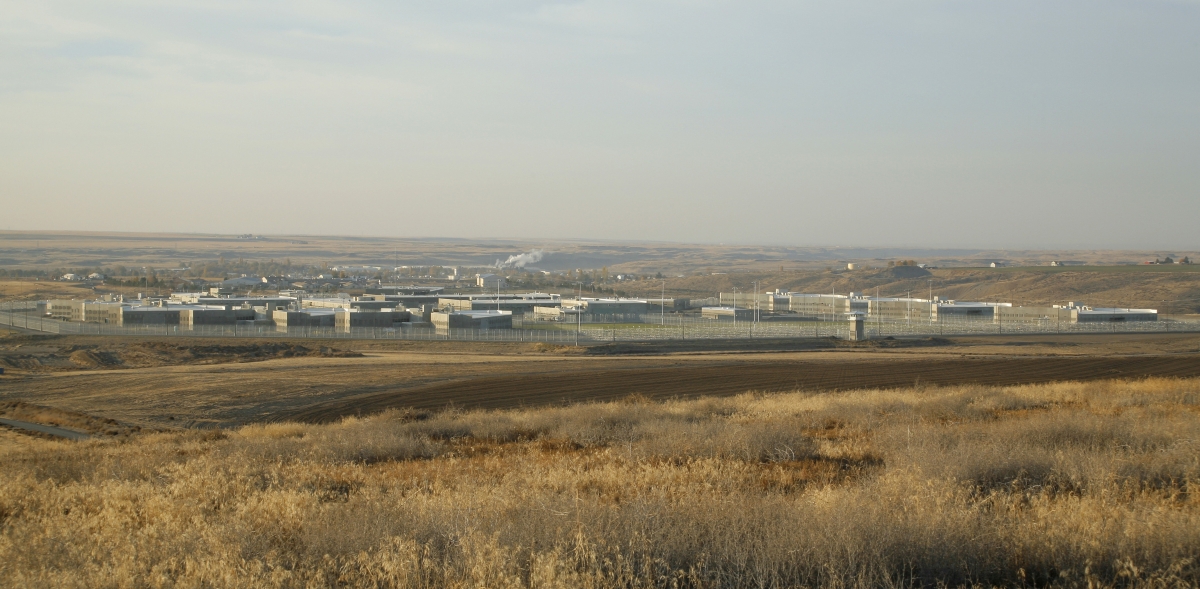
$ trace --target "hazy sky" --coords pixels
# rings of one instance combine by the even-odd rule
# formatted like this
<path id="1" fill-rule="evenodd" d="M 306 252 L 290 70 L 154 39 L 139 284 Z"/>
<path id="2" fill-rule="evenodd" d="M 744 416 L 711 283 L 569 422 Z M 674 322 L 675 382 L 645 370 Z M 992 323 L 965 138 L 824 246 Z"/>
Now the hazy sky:
<path id="1" fill-rule="evenodd" d="M 5 0 L 0 9 L 0 228 L 484 237 L 573 237 L 851 246 L 1200 248 L 1200 1 L 1003 1 L 653 2 L 649 1 L 551 2 L 89 1 Z"/>

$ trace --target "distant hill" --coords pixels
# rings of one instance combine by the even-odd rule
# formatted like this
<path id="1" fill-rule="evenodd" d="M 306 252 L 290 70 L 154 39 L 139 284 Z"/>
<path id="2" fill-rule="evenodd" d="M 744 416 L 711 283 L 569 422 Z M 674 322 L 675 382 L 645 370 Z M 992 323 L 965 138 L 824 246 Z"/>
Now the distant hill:
<path id="1" fill-rule="evenodd" d="M 1075 301 L 1095 306 L 1154 308 L 1167 314 L 1200 313 L 1200 267 L 1179 266 L 1158 268 L 1143 266 L 1107 267 L 1074 266 L 1050 268 L 976 268 L 924 270 L 918 267 L 826 271 L 742 272 L 668 279 L 667 290 L 681 296 L 712 296 L 717 292 L 729 292 L 735 287 L 744 292 L 753 288 L 753 281 L 759 281 L 761 291 L 777 288 L 799 292 L 864 292 L 886 296 L 911 296 L 927 297 L 931 287 L 934 295 L 956 300 L 1010 302 L 1023 305 L 1052 304 Z M 621 284 L 621 288 L 633 295 L 653 296 L 660 291 L 662 282 L 648 280 Z"/>

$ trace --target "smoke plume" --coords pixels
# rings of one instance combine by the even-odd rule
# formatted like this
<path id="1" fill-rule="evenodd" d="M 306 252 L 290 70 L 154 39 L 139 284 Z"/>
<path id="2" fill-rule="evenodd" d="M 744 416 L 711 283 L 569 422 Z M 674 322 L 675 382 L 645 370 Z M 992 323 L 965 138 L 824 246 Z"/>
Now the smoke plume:
<path id="1" fill-rule="evenodd" d="M 536 263 L 543 259 L 545 252 L 538 249 L 534 249 L 529 252 L 511 256 L 502 262 L 498 259 L 495 267 L 500 268 L 510 267 L 515 268 L 523 268 L 527 265 Z"/>

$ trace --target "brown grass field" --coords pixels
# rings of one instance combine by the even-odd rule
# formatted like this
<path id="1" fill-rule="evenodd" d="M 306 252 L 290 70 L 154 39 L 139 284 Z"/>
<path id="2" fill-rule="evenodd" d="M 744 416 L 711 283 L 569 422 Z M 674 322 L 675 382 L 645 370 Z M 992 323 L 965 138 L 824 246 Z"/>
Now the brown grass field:
<path id="1" fill-rule="evenodd" d="M 0 587 L 902 587 L 925 586 L 1188 587 L 1200 585 L 1200 450 L 1200 334 L 998 336 L 880 342 L 678 342 L 562 347 L 496 343 L 61 337 L 9 333 L 0 340 L 0 417 L 74 429 L 94 437 L 79 443 L 0 431 Z"/>
<path id="2" fill-rule="evenodd" d="M 77 444 L 30 439 L 0 446 L 0 585 L 72 587 L 769 587 L 1048 586 L 1081 587 L 1185 587 L 1200 584 L 1200 504 L 1195 493 L 1200 477 L 1200 379 L 1156 379 L 1008 386 L 975 385 L 764 394 L 657 402 L 638 396 L 607 403 L 497 411 L 394 411 L 322 425 L 264 424 L 217 431 L 180 431 Z"/>

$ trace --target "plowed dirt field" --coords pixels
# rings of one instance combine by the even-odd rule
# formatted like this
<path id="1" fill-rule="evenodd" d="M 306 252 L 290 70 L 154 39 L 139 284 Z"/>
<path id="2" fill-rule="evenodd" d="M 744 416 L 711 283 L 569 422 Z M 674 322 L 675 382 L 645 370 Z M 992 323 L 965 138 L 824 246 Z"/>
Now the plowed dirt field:
<path id="1" fill-rule="evenodd" d="M 1158 376 L 1200 376 L 1200 357 L 1175 355 L 1114 358 L 992 358 L 815 361 L 763 362 L 751 364 L 618 369 L 470 378 L 393 391 L 373 393 L 326 401 L 276 416 L 277 421 L 329 422 L 350 415 L 375 413 L 390 408 L 442 408 L 452 404 L 464 408 L 496 408 L 610 400 L 638 393 L 651 398 L 690 397 L 739 394 L 747 391 L 828 390 L 911 386 L 915 384 L 948 385 L 970 384 L 1007 385 L 1059 381 Z"/>

